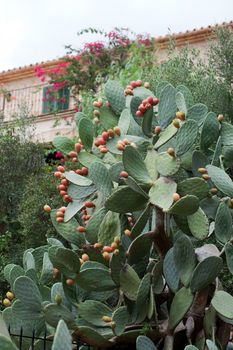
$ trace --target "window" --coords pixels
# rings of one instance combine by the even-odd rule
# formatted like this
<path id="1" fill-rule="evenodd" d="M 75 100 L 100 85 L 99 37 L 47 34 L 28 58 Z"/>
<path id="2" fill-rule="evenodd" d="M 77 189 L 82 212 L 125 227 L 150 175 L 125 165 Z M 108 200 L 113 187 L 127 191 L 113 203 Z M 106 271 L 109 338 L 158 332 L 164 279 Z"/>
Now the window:
<path id="1" fill-rule="evenodd" d="M 51 94 L 49 93 L 52 87 L 53 86 L 48 86 L 43 88 L 43 97 L 42 114 L 54 113 L 66 110 L 69 108 L 70 90 L 66 87 L 65 87 L 56 92 Z"/>

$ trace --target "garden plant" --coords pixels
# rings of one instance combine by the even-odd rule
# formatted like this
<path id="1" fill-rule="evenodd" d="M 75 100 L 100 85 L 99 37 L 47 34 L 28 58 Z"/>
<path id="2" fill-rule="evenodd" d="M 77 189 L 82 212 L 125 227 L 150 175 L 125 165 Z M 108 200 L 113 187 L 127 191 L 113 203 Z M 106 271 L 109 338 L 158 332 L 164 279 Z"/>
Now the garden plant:
<path id="1" fill-rule="evenodd" d="M 39 335 L 46 330 L 49 337 L 55 335 L 52 350 L 72 349 L 71 338 L 79 337 L 96 349 L 112 348 L 119 349 L 123 346 L 128 349 L 147 350 L 160 349 L 173 350 L 225 350 L 228 345 L 233 317 L 233 297 L 223 289 L 219 276 L 224 266 L 233 274 L 233 233 L 232 226 L 233 204 L 233 183 L 229 175 L 232 167 L 233 137 L 233 126 L 225 121 L 222 114 L 217 115 L 201 103 L 194 103 L 192 95 L 184 85 L 173 86 L 166 82 L 160 82 L 155 91 L 151 91 L 149 82 L 133 81 L 124 89 L 116 80 L 109 80 L 104 87 L 105 95 L 95 101 L 93 115 L 86 115 L 82 112 L 76 113 L 77 142 L 59 135 L 54 140 L 54 146 L 65 155 L 66 162 L 58 167 L 55 176 L 65 205 L 59 208 L 52 208 L 45 203 L 44 209 L 48 214 L 61 239 L 48 238 L 46 245 L 25 251 L 22 266 L 10 264 L 5 267 L 4 273 L 12 291 L 3 302 L 6 307 L 2 314 L 4 321 L 16 335 L 23 324 L 25 335 L 34 332 Z M 18 349 L 6 336 L 0 335 L 1 349 Z M 34 349 L 42 349 L 43 344 L 38 341 Z M 208 242 L 212 236 L 216 244 Z M 23 348 L 29 349 L 26 340 Z"/>

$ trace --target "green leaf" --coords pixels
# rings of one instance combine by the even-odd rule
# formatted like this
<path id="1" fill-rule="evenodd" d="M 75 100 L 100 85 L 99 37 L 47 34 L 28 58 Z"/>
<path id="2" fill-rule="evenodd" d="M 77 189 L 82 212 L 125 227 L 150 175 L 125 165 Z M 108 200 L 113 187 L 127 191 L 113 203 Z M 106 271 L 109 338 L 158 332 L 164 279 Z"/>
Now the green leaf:
<path id="1" fill-rule="evenodd" d="M 166 125 L 170 123 L 170 122 L 174 117 L 176 113 L 177 109 L 176 102 L 176 91 L 174 87 L 170 84 L 167 84 L 161 92 L 160 97 L 160 101 L 158 105 L 158 119 L 160 123 L 165 123 Z"/>
<path id="2" fill-rule="evenodd" d="M 123 292 L 127 298 L 131 300 L 136 301 L 137 297 L 137 294 L 140 283 L 140 280 L 137 274 L 133 268 L 129 265 L 127 264 L 126 263 L 122 269 L 121 268 L 120 275 L 120 285 Z"/>
<path id="3" fill-rule="evenodd" d="M 74 200 L 67 205 L 65 213 L 64 218 L 64 223 L 68 222 L 70 220 L 83 208 L 86 198 L 81 199 L 83 200 Z"/>
<path id="4" fill-rule="evenodd" d="M 207 165 L 206 168 L 211 179 L 211 180 L 215 185 L 219 191 L 230 197 L 233 197 L 233 183 L 230 177 L 226 173 L 225 171 L 215 166 L 211 165 Z"/>
<path id="5" fill-rule="evenodd" d="M 181 235 L 175 242 L 173 252 L 175 264 L 182 283 L 183 283 L 185 287 L 188 287 L 191 278 L 192 272 L 193 272 L 196 265 L 196 258 L 194 249 L 191 240 L 185 235 Z"/>
<path id="6" fill-rule="evenodd" d="M 231 243 L 227 243 L 225 246 L 225 251 L 227 266 L 231 274 L 233 274 L 233 245 Z"/>
<path id="7" fill-rule="evenodd" d="M 106 322 L 104 322 L 102 318 L 103 316 L 107 316 L 112 317 L 112 309 L 110 308 L 106 305 L 98 301 L 92 300 L 86 300 L 86 301 L 79 304 L 78 307 L 78 314 L 86 321 L 96 326 L 106 326 Z"/>
<path id="8" fill-rule="evenodd" d="M 208 196 L 209 191 L 209 187 L 207 182 L 203 179 L 198 177 L 191 177 L 193 178 L 189 178 L 178 183 L 178 185 L 177 192 L 182 196 L 189 195 L 193 195 L 199 198 L 200 200 Z"/>
<path id="9" fill-rule="evenodd" d="M 218 207 L 215 219 L 215 233 L 217 240 L 224 244 L 228 242 L 231 238 L 233 230 L 232 229 L 232 219 L 231 212 L 229 208 L 226 204 L 225 202 L 221 202 Z"/>
<path id="10" fill-rule="evenodd" d="M 233 298 L 231 295 L 224 291 L 220 291 L 220 290 L 216 292 L 211 302 L 211 303 L 216 311 L 221 315 L 229 319 L 233 319 Z"/>
<path id="11" fill-rule="evenodd" d="M 176 139 L 175 150 L 175 155 L 180 156 L 187 152 L 195 143 L 197 139 L 198 131 L 198 124 L 193 120 L 187 120 L 181 127 L 178 131 Z"/>
<path id="12" fill-rule="evenodd" d="M 137 337 L 136 342 L 136 350 L 157 350 L 157 348 L 154 344 L 151 339 L 145 336 L 141 335 Z"/>
<path id="13" fill-rule="evenodd" d="M 169 316 L 169 328 L 172 330 L 178 325 L 190 308 L 193 302 L 194 296 L 188 288 L 183 287 L 176 293 L 172 301 Z"/>
<path id="14" fill-rule="evenodd" d="M 103 219 L 99 227 L 98 238 L 98 242 L 99 242 L 103 245 L 110 246 L 113 241 L 114 241 L 114 237 L 119 236 L 121 232 L 121 226 L 119 216 L 120 215 L 109 210 Z"/>
<path id="15" fill-rule="evenodd" d="M 116 336 L 120 336 L 124 331 L 129 321 L 130 317 L 128 312 L 126 306 L 121 306 L 117 308 L 112 315 L 112 321 L 115 322 L 116 325 L 114 329 L 114 333 Z"/>
<path id="16" fill-rule="evenodd" d="M 203 122 L 204 118 L 206 115 L 208 111 L 208 110 L 207 106 L 201 103 L 197 103 L 188 109 L 187 116 L 187 117 L 190 121 L 191 119 L 194 120 L 200 124 Z"/>
<path id="17" fill-rule="evenodd" d="M 167 128 L 160 132 L 162 133 L 159 134 L 159 138 L 157 142 L 155 143 L 154 148 L 157 149 L 169 141 L 178 131 L 178 129 L 172 124 L 171 124 L 167 126 Z"/>
<path id="18" fill-rule="evenodd" d="M 94 212 L 94 213 L 88 222 L 86 226 L 86 229 L 85 236 L 89 243 L 94 244 L 98 241 L 98 236 L 99 228 L 107 212 L 108 211 L 104 208 L 100 208 L 100 209 Z"/>
<path id="19" fill-rule="evenodd" d="M 198 208 L 198 209 L 194 214 L 187 216 L 188 224 L 189 228 L 191 232 L 194 237 L 200 240 L 203 240 L 208 236 L 209 232 L 209 222 L 208 218 L 204 212 L 201 208 Z"/>
<path id="20" fill-rule="evenodd" d="M 161 176 L 171 176 L 176 173 L 179 170 L 180 166 L 181 163 L 179 158 L 175 158 L 171 156 L 166 152 L 159 153 L 156 159 L 156 167 Z"/>
<path id="21" fill-rule="evenodd" d="M 178 290 L 179 284 L 179 275 L 175 264 L 174 257 L 174 248 L 171 248 L 167 253 L 164 259 L 163 266 L 163 273 L 166 281 L 170 289 L 174 292 L 175 292 Z"/>
<path id="22" fill-rule="evenodd" d="M 173 204 L 173 206 L 167 211 L 172 214 L 183 215 L 191 215 L 195 213 L 198 210 L 199 206 L 199 201 L 197 197 L 192 195 L 186 195 Z"/>
<path id="23" fill-rule="evenodd" d="M 92 121 L 88 118 L 82 118 L 79 123 L 78 129 L 79 135 L 80 138 L 84 147 L 87 151 L 91 151 L 92 149 L 94 134 L 94 127 Z"/>
<path id="24" fill-rule="evenodd" d="M 98 292 L 111 290 L 115 288 L 116 288 L 116 286 L 111 277 L 109 271 L 103 269 L 97 268 L 90 268 L 82 271 L 80 273 L 77 279 L 77 284 L 82 288 L 85 290 L 90 291 L 96 291 Z"/>
<path id="25" fill-rule="evenodd" d="M 191 280 L 190 287 L 191 291 L 194 293 L 203 289 L 213 282 L 215 279 L 219 274 L 222 269 L 223 265 L 223 262 L 221 258 L 216 256 L 210 256 L 205 259 L 198 264 L 193 272 Z"/>
<path id="26" fill-rule="evenodd" d="M 99 119 L 101 124 L 104 128 L 106 130 L 111 129 L 118 124 L 118 119 L 114 112 L 108 107 L 106 106 L 102 106 L 100 110 L 100 115 Z"/>
<path id="27" fill-rule="evenodd" d="M 52 346 L 52 350 L 64 350 L 64 349 L 68 350 L 72 350 L 72 338 L 65 322 L 61 319 L 58 324 L 57 327 L 54 337 Z"/>
<path id="28" fill-rule="evenodd" d="M 79 234 L 78 235 L 77 228 L 79 225 L 76 219 L 74 218 L 73 218 L 67 222 L 59 223 L 56 220 L 56 210 L 52 210 L 50 214 L 53 225 L 58 233 L 66 240 L 78 246 L 79 246 L 85 243 L 85 239 L 83 235 Z"/>
<path id="29" fill-rule="evenodd" d="M 123 163 L 125 171 L 137 181 L 140 183 L 151 183 L 151 179 L 148 172 L 145 164 L 140 154 L 135 148 L 131 146 L 127 146 L 124 151 L 123 154 Z"/>
<path id="30" fill-rule="evenodd" d="M 64 175 L 67 180 L 72 183 L 79 186 L 88 186 L 92 185 L 92 181 L 89 178 L 79 175 L 72 171 L 68 171 L 70 172 L 65 172 Z"/>
<path id="31" fill-rule="evenodd" d="M 112 190 L 112 183 L 108 170 L 104 164 L 97 162 L 93 162 L 89 169 L 89 176 L 90 178 L 93 182 L 98 190 L 104 194 L 105 196 L 109 196 L 111 194 Z"/>
<path id="32" fill-rule="evenodd" d="M 219 123 L 216 114 L 212 112 L 209 112 L 205 118 L 202 128 L 200 138 L 200 145 L 201 149 L 205 150 L 212 146 L 217 141 L 219 134 Z"/>
<path id="33" fill-rule="evenodd" d="M 126 103 L 126 99 L 124 94 L 124 90 L 122 86 L 120 85 L 118 81 L 110 80 L 109 79 L 105 86 L 105 94 L 107 99 L 110 103 L 111 107 L 116 114 L 118 115 L 122 112 L 125 107 Z"/>
<path id="34" fill-rule="evenodd" d="M 176 191 L 177 185 L 174 181 L 168 178 L 162 177 L 159 178 L 159 179 L 155 181 L 149 192 L 150 202 L 155 205 L 156 205 L 164 210 L 168 210 L 172 204 L 173 202 L 173 195 Z"/>
<path id="35" fill-rule="evenodd" d="M 144 208 L 148 202 L 146 198 L 140 194 L 132 190 L 130 187 L 126 186 L 121 186 L 106 200 L 105 207 L 110 210 L 115 212 L 122 213 L 137 211 Z"/>
<path id="36" fill-rule="evenodd" d="M 63 136 L 56 136 L 53 141 L 53 144 L 55 148 L 65 154 L 67 154 L 72 151 L 74 151 L 75 145 L 74 141 L 67 137 Z"/>

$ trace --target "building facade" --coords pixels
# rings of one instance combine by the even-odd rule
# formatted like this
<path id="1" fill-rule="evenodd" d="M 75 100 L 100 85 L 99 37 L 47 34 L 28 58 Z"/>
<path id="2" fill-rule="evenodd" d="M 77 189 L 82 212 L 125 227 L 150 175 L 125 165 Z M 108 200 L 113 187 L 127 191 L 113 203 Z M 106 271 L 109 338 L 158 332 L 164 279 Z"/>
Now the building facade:
<path id="1" fill-rule="evenodd" d="M 70 136 L 74 135 L 75 128 L 74 121 L 75 108 L 74 101 L 69 95 L 69 91 L 64 90 L 62 92 L 66 98 L 64 103 L 57 106 L 50 106 L 46 105 L 45 98 L 46 92 L 49 87 L 46 83 L 42 83 L 35 73 L 35 68 L 37 64 L 31 65 L 6 71 L 0 72 L 0 82 L 10 93 L 12 98 L 9 103 L 2 93 L 0 96 L 0 110 L 2 121 L 8 123 L 13 120 L 15 115 L 19 114 L 23 108 L 29 117 L 33 117 L 35 129 L 35 141 L 40 142 L 51 142 L 56 135 L 65 135 Z M 176 34 L 169 36 L 160 37 L 156 39 L 157 55 L 159 61 L 165 60 L 168 45 L 171 38 L 175 39 L 177 49 L 186 45 L 190 47 L 200 50 L 201 55 L 205 56 L 209 46 L 215 39 L 214 32 L 215 27 L 210 26 L 208 27 Z M 50 69 L 56 66 L 62 60 L 55 60 L 39 63 L 44 69 Z M 224 23 L 221 25 L 233 27 L 233 20 L 229 23 Z"/>

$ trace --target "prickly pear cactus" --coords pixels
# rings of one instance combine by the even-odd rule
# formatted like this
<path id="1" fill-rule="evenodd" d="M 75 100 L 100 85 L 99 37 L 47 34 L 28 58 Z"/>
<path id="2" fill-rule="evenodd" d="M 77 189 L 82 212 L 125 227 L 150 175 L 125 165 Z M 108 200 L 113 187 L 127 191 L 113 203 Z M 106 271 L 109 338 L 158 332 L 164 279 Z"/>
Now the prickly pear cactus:
<path id="1" fill-rule="evenodd" d="M 54 145 L 65 154 L 65 164 L 59 166 L 55 173 L 60 193 L 66 203 L 63 207 L 53 210 L 46 204 L 44 208 L 51 216 L 51 220 L 62 240 L 48 239 L 48 245 L 25 252 L 23 267 L 11 264 L 3 270 L 15 296 L 3 313 L 3 317 L 8 325 L 11 319 L 20 322 L 31 321 L 38 334 L 46 327 L 48 335 L 55 335 L 53 349 L 60 349 L 66 338 L 70 343 L 67 326 L 74 338 L 78 336 L 95 348 L 102 349 L 131 343 L 138 349 L 200 349 L 226 349 L 233 320 L 233 297 L 222 289 L 219 276 L 224 266 L 233 274 L 233 185 L 229 159 L 225 159 L 226 150 L 233 146 L 233 127 L 223 120 L 223 115 L 217 116 L 202 104 L 193 104 L 192 95 L 186 87 L 180 86 L 176 88 L 166 82 L 159 87 L 159 98 L 139 81 L 133 82 L 124 90 L 116 81 L 106 83 L 106 97 L 94 102 L 94 117 L 79 113 L 77 117 L 77 142 L 75 143 L 64 137 L 55 138 Z"/>

